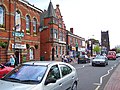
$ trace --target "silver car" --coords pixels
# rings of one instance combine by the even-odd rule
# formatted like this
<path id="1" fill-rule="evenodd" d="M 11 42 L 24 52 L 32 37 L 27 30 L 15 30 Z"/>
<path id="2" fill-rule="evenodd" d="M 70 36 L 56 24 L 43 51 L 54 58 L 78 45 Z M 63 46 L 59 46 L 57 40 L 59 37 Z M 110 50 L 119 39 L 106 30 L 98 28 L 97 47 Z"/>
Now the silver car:
<path id="1" fill-rule="evenodd" d="M 30 61 L 32 62 L 27 62 L 23 64 L 22 64 L 16 68 L 8 74 L 3 78 L 0 81 L 0 89 L 3 90 L 77 90 L 78 78 L 76 71 L 76 70 L 72 65 L 62 62 L 46 61 Z"/>
<path id="2" fill-rule="evenodd" d="M 101 65 L 105 66 L 108 65 L 108 60 L 106 56 L 99 55 L 95 57 L 92 61 L 92 66 Z"/>

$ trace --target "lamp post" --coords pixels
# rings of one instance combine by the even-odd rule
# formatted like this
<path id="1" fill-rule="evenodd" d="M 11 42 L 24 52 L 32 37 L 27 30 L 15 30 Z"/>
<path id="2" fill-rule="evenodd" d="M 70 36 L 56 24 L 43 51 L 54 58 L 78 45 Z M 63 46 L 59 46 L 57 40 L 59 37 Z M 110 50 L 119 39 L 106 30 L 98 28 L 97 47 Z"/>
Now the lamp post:
<path id="1" fill-rule="evenodd" d="M 14 55 L 15 53 L 15 48 L 16 40 L 15 42 L 16 30 L 16 0 L 14 2 Z"/>

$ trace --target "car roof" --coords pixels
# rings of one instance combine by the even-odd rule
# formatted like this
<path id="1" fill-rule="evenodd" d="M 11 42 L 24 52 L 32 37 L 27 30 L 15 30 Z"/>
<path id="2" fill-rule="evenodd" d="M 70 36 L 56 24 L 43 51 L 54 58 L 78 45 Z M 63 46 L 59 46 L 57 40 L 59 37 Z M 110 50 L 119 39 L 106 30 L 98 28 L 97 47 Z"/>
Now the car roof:
<path id="1" fill-rule="evenodd" d="M 44 65 L 45 66 L 55 64 L 66 64 L 64 62 L 56 61 L 31 61 L 27 62 L 23 63 L 23 64 L 36 65 Z"/>

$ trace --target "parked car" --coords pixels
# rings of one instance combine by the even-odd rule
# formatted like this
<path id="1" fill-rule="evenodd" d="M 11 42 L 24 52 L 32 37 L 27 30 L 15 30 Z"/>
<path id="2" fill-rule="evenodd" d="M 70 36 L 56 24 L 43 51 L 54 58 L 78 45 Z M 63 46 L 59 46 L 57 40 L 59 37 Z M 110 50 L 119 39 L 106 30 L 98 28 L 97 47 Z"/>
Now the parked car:
<path id="1" fill-rule="evenodd" d="M 120 53 L 117 53 L 116 56 L 116 58 L 119 58 L 120 57 Z"/>
<path id="2" fill-rule="evenodd" d="M 108 60 L 112 59 L 113 61 L 113 59 L 116 60 L 116 52 L 114 51 L 109 51 L 107 55 Z"/>
<path id="3" fill-rule="evenodd" d="M 76 69 L 71 65 L 67 63 L 54 61 L 30 61 L 32 62 L 27 62 L 20 65 L 13 70 L 3 78 L 0 81 L 0 89 L 3 90 L 35 90 L 69 90 L 77 90 L 78 78 L 76 71 Z"/>
<path id="4" fill-rule="evenodd" d="M 5 75 L 14 69 L 13 67 L 8 67 L 2 64 L 0 64 L 0 79 Z"/>
<path id="5" fill-rule="evenodd" d="M 108 60 L 106 56 L 98 55 L 100 56 L 96 56 L 92 61 L 92 66 L 101 65 L 105 66 L 108 65 Z"/>
<path id="6" fill-rule="evenodd" d="M 78 64 L 81 63 L 90 63 L 90 58 L 86 55 L 80 55 L 80 57 L 78 59 Z"/>

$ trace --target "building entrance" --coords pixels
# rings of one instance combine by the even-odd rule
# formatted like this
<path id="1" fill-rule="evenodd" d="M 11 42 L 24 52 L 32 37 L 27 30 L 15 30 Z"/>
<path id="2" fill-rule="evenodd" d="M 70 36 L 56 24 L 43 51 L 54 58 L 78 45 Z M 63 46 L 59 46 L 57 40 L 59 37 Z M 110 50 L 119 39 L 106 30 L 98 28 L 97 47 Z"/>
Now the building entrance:
<path id="1" fill-rule="evenodd" d="M 20 62 L 20 50 L 18 49 L 19 50 L 15 50 L 15 63 L 17 66 Z"/>

